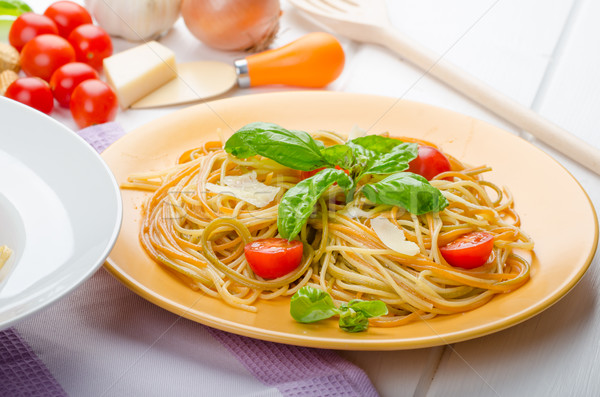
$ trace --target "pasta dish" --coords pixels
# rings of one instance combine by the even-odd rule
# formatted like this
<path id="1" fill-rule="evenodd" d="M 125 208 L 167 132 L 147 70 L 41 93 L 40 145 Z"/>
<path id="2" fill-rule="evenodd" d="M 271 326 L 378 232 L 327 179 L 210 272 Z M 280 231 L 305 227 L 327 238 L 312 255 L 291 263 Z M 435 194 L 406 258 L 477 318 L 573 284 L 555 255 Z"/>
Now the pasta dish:
<path id="1" fill-rule="evenodd" d="M 482 175 L 491 169 L 486 166 L 469 166 L 441 151 L 432 143 L 406 138 L 391 139 L 387 134 L 365 135 L 359 131 L 351 131 L 351 138 L 329 131 L 309 133 L 287 130 L 271 123 L 252 123 L 239 130 L 226 142 L 212 141 L 183 153 L 171 168 L 130 175 L 123 188 L 149 190 L 150 194 L 144 207 L 139 240 L 149 255 L 191 287 L 243 310 L 256 311 L 255 305 L 259 300 L 287 299 L 307 285 L 328 293 L 338 304 L 356 299 L 384 301 L 388 314 L 368 320 L 372 326 L 391 327 L 417 320 L 472 310 L 486 303 L 495 295 L 513 291 L 528 281 L 530 266 L 520 253 L 533 250 L 533 242 L 521 228 L 521 223 L 509 191 L 485 180 Z"/>

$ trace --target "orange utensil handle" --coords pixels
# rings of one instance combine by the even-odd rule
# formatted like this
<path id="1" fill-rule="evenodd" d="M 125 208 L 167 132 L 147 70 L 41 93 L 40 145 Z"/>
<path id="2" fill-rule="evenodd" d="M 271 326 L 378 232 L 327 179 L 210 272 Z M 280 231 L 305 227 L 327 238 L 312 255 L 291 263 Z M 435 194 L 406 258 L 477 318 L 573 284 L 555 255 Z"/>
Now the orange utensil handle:
<path id="1" fill-rule="evenodd" d="M 256 86 L 278 84 L 317 88 L 323 87 L 335 80 L 342 72 L 345 61 L 345 56 L 341 45 L 335 37 L 327 33 L 320 32 L 306 34 L 306 35 L 282 47 L 251 55 L 242 60 L 246 62 L 248 78 L 244 80 L 243 76 L 239 76 L 239 86 Z M 239 62 L 236 60 L 236 66 L 239 71 Z"/>

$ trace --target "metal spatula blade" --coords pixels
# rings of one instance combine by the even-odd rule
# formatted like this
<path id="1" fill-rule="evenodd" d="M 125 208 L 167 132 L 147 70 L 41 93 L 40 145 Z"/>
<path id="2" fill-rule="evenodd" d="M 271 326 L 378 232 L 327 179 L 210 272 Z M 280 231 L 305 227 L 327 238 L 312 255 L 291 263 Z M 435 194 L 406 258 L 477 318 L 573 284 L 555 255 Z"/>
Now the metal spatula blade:
<path id="1" fill-rule="evenodd" d="M 205 61 L 197 61 L 177 64 L 177 72 L 178 76 L 156 90 L 131 105 L 131 108 L 136 109 L 157 107 L 191 103 L 201 100 L 208 99 L 224 94 L 234 88 L 237 83 L 237 75 L 234 67 L 223 62 Z"/>

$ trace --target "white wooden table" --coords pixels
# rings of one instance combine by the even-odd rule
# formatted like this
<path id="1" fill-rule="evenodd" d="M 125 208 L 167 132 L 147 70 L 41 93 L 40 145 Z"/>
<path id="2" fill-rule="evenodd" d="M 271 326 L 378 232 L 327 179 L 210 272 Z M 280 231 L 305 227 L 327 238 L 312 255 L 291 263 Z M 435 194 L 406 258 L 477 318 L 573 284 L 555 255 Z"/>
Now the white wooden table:
<path id="1" fill-rule="evenodd" d="M 600 148 L 600 2 L 592 0 L 387 0 L 391 18 L 398 28 L 479 78 L 595 146 Z M 548 310 L 521 324 L 489 336 L 447 346 L 415 350 L 379 352 L 339 352 L 345 357 L 364 369 L 382 396 L 600 396 L 600 312 L 597 308 L 600 261 L 597 254 L 588 272 L 571 292 Z M 82 351 L 59 351 L 50 347 L 69 337 L 58 332 L 43 334 L 36 330 L 59 316 L 62 321 L 73 321 L 77 328 L 80 317 L 68 316 L 75 298 L 58 304 L 17 327 L 30 342 L 68 393 L 75 395 L 125 395 L 134 390 L 147 395 L 164 395 L 160 386 L 144 390 L 143 372 L 145 360 L 176 363 L 185 347 L 177 345 L 177 339 L 187 335 L 185 330 L 168 329 L 169 315 L 136 297 L 101 271 L 84 286 L 87 292 L 116 294 L 116 299 L 130 299 L 144 311 L 136 321 L 143 323 L 143 316 L 153 316 L 155 325 L 149 334 L 133 338 L 130 331 L 119 329 L 117 318 L 107 324 L 96 324 L 93 336 L 75 328 L 74 342 Z M 483 119 L 525 137 L 552 155 L 578 179 L 597 208 L 600 203 L 600 177 L 554 151 L 414 68 L 382 47 L 355 43 L 340 37 L 347 55 L 347 65 L 341 77 L 327 89 L 337 91 L 376 94 L 425 102 Z M 160 41 L 175 50 L 179 61 L 211 59 L 229 62 L 241 55 L 211 50 L 194 40 L 180 19 L 175 28 Z M 282 45 L 308 32 L 322 29 L 301 16 L 286 0 L 282 0 L 282 29 L 274 46 Z M 226 379 L 242 379 L 251 384 L 240 368 L 233 366 L 227 374 L 195 362 L 183 375 L 200 377 L 208 386 Z M 179 108 L 154 110 L 121 111 L 116 119 L 128 131 Z M 244 392 L 231 386 L 211 394 L 277 395 L 248 385 Z M 111 370 L 104 355 L 120 351 L 126 363 Z M 75 129 L 68 111 L 58 109 L 52 116 Z M 278 87 L 237 91 L 234 95 L 282 90 Z M 41 13 L 50 1 L 39 0 L 28 2 Z M 115 40 L 116 51 L 131 47 L 131 43 Z M 105 341 L 106 352 L 97 346 L 82 347 L 100 340 Z M 165 344 L 155 346 L 152 342 L 164 333 Z M 73 296 L 85 302 L 85 293 L 78 289 Z M 183 394 L 184 389 L 171 389 L 174 395 Z M 107 317 L 111 309 L 107 306 L 101 309 Z M 96 354 L 93 365 L 85 358 Z M 65 367 L 66 357 L 74 361 Z"/>

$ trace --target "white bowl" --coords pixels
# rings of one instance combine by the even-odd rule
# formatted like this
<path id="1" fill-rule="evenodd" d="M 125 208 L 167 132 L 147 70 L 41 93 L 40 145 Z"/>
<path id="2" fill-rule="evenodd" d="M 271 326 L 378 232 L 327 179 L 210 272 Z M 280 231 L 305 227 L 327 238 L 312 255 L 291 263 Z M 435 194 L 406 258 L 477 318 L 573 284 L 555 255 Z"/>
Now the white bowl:
<path id="1" fill-rule="evenodd" d="M 116 240 L 122 220 L 122 204 L 118 186 L 111 172 L 96 151 L 74 132 L 45 114 L 14 101 L 0 96 L 0 245 L 8 245 L 14 253 L 6 264 L 10 270 L 0 281 L 0 329 L 6 328 L 54 302 L 68 293 L 92 275 L 104 262 Z"/>

